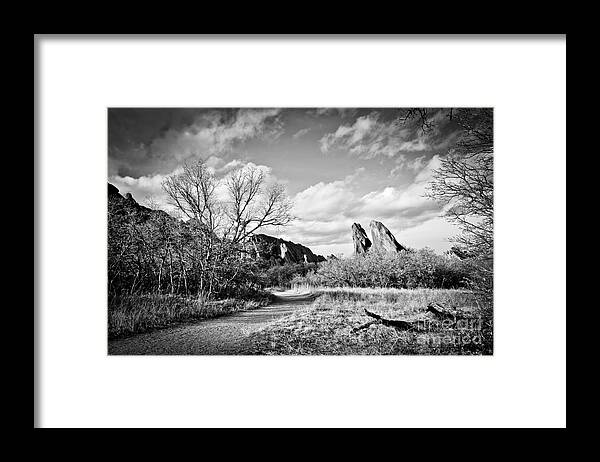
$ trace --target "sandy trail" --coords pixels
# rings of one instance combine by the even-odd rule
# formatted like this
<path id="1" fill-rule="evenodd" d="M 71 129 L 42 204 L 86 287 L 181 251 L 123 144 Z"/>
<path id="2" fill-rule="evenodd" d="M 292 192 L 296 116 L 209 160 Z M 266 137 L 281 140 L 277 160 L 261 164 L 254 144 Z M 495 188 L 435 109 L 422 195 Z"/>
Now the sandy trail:
<path id="1" fill-rule="evenodd" d="M 267 306 L 218 318 L 137 335 L 129 338 L 112 340 L 108 341 L 108 355 L 233 355 L 248 354 L 251 346 L 248 336 L 272 322 L 290 314 L 301 307 L 311 303 L 315 298 L 314 294 L 306 292 L 285 291 L 287 292 L 273 292 L 276 298 L 274 302 Z"/>

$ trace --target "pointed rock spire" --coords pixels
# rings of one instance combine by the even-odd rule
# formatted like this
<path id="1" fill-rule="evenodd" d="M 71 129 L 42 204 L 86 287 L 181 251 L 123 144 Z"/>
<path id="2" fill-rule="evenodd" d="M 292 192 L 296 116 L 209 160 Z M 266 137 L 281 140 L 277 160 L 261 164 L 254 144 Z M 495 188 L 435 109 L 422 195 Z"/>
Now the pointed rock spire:
<path id="1" fill-rule="evenodd" d="M 388 252 L 399 252 L 407 249 L 397 242 L 393 234 L 379 221 L 372 220 L 370 223 L 371 236 L 373 244 L 373 248 L 382 249 Z"/>
<path id="2" fill-rule="evenodd" d="M 365 231 L 360 224 L 354 223 L 352 226 L 352 234 L 354 245 L 354 254 L 361 254 L 366 253 L 372 244 L 367 235 Z"/>

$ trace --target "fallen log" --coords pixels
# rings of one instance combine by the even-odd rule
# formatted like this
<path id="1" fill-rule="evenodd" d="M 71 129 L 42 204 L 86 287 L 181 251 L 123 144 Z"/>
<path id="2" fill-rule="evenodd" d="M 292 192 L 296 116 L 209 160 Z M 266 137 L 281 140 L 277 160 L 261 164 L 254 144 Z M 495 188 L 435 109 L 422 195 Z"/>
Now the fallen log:
<path id="1" fill-rule="evenodd" d="M 393 320 L 384 318 L 381 316 L 376 314 L 369 311 L 365 308 L 364 310 L 367 315 L 377 320 L 371 323 L 380 323 L 386 326 L 395 328 L 395 329 L 404 331 L 408 330 L 412 330 L 416 327 L 411 322 L 400 320 Z"/>
<path id="2" fill-rule="evenodd" d="M 464 313 L 457 310 L 450 310 L 437 302 L 428 304 L 426 311 L 430 312 L 439 318 L 444 319 L 451 319 L 455 321 L 459 319 L 463 319 L 467 317 Z"/>
<path id="3" fill-rule="evenodd" d="M 400 320 L 387 319 L 377 314 L 370 311 L 365 308 L 364 310 L 366 315 L 375 319 L 351 330 L 354 333 L 367 328 L 375 324 L 381 324 L 390 327 L 392 327 L 399 331 L 404 331 L 419 330 L 419 327 L 423 327 L 416 323 Z M 463 313 L 456 310 L 452 311 L 437 302 L 428 304 L 427 311 L 432 313 L 437 317 L 443 320 L 450 320 L 455 323 L 460 319 L 467 319 L 468 317 Z"/>
<path id="4" fill-rule="evenodd" d="M 455 314 L 439 303 L 435 302 L 436 303 L 431 303 L 427 305 L 427 311 L 432 313 L 436 316 L 443 319 L 449 319 L 447 318 L 453 319 L 455 318 Z"/>
<path id="5" fill-rule="evenodd" d="M 379 322 L 378 320 L 372 320 L 374 321 L 370 321 L 358 327 L 352 329 L 352 332 L 355 333 L 363 329 L 365 329 L 369 327 L 373 324 L 375 324 Z"/>

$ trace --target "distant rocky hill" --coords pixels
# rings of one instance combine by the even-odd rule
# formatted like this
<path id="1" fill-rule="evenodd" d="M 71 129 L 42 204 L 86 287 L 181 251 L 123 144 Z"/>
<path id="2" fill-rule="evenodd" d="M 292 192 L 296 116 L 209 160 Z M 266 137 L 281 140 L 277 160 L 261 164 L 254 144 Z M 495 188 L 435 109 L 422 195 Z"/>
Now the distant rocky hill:
<path id="1" fill-rule="evenodd" d="M 257 257 L 263 258 L 274 262 L 283 263 L 314 263 L 321 262 L 326 260 L 323 256 L 314 254 L 308 247 L 293 242 L 263 234 L 258 234 L 251 237 L 251 241 L 256 251 Z"/>
<path id="2" fill-rule="evenodd" d="M 354 223 L 352 226 L 352 234 L 354 245 L 354 253 L 358 255 L 366 253 L 370 249 L 380 249 L 387 252 L 398 252 L 408 250 L 404 246 L 397 242 L 394 236 L 385 225 L 378 221 L 372 220 L 370 224 L 371 240 L 369 240 L 365 231 L 359 223 Z"/>
<path id="3" fill-rule="evenodd" d="M 153 210 L 141 205 L 136 201 L 130 193 L 125 194 L 124 196 L 120 194 L 119 189 L 108 182 L 108 199 L 109 211 L 110 213 L 113 206 L 120 206 L 130 212 L 137 212 L 147 216 L 155 214 L 166 214 L 166 212 Z"/>

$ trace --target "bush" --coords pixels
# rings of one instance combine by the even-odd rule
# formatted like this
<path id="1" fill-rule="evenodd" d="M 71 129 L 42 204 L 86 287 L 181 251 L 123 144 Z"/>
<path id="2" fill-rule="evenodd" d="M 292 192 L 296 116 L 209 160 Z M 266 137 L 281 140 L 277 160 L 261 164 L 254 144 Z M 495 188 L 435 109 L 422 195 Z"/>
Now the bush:
<path id="1" fill-rule="evenodd" d="M 296 264 L 286 263 L 284 264 L 278 264 L 264 267 L 260 273 L 259 281 L 262 288 L 273 287 L 284 288 L 290 288 L 294 279 L 304 277 L 313 272 L 317 269 L 317 263 L 302 263 Z"/>
<path id="2" fill-rule="evenodd" d="M 302 285 L 332 287 L 349 287 L 418 288 L 466 288 L 473 269 L 472 263 L 450 255 L 439 255 L 429 248 L 417 250 L 412 250 L 395 254 L 373 250 L 364 255 L 360 255 L 347 259 L 335 259 L 321 263 L 316 271 L 309 273 L 303 277 L 297 276 L 291 281 L 294 286 Z"/>

